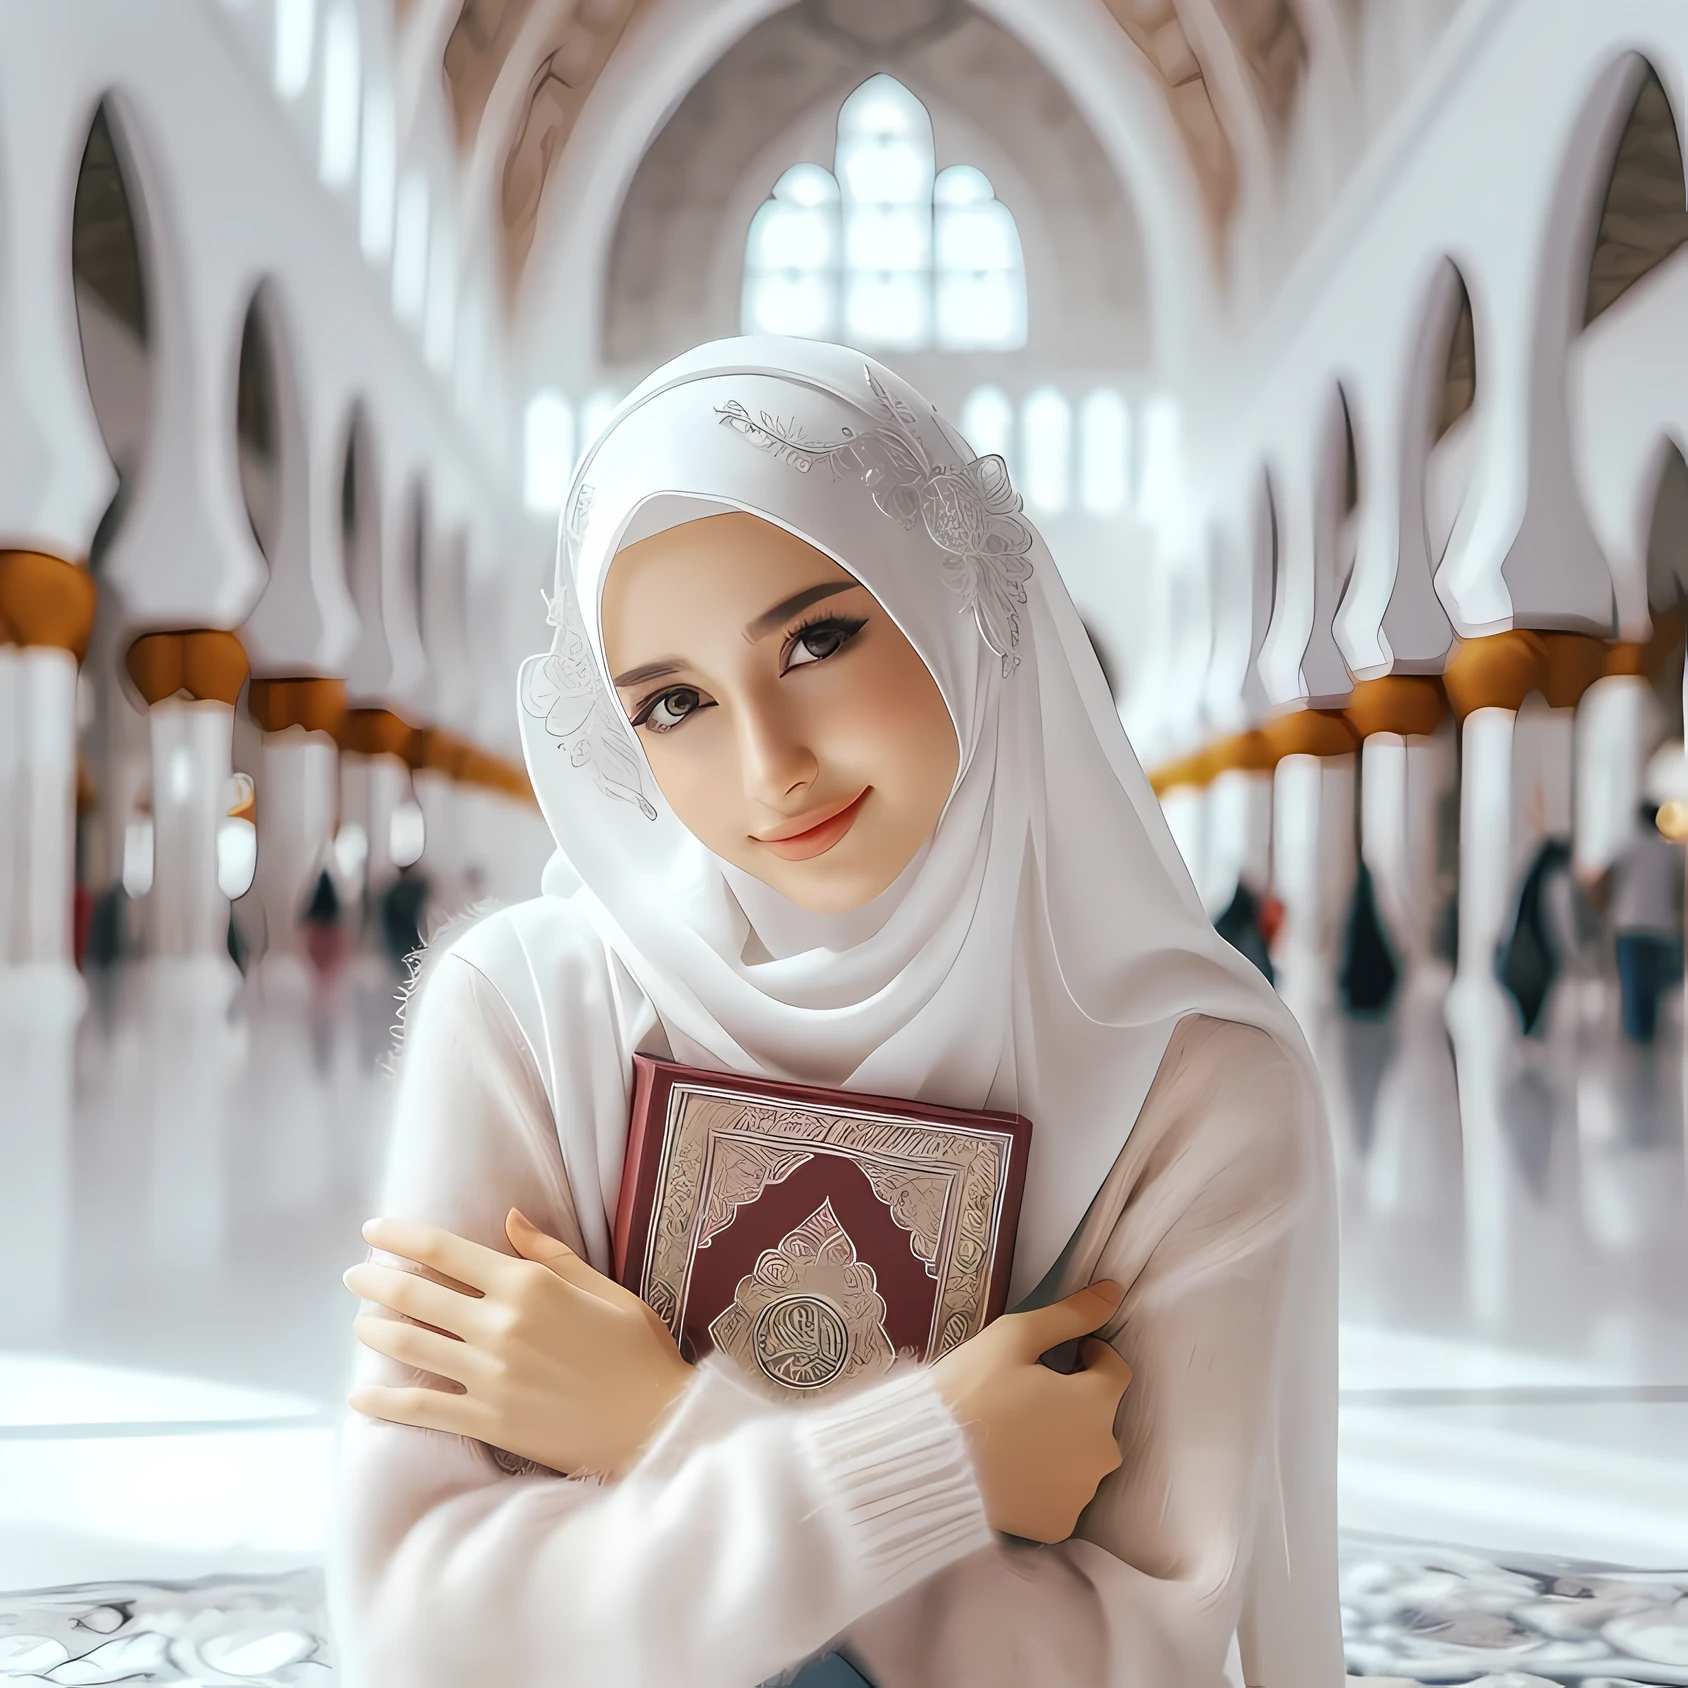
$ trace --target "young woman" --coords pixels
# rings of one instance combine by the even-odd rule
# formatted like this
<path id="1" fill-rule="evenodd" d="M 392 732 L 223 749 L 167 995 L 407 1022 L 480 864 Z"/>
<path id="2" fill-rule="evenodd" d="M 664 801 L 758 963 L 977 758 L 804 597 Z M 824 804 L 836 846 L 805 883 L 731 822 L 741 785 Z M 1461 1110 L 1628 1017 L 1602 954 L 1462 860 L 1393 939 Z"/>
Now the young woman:
<path id="1" fill-rule="evenodd" d="M 1082 625 L 998 458 L 979 458 L 906 384 L 854 351 L 808 342 L 752 338 L 703 346 L 657 372 L 630 397 L 578 469 L 565 514 L 552 651 L 523 671 L 524 730 L 535 787 L 560 846 L 557 891 L 483 920 L 434 962 L 408 1034 L 383 1211 L 366 1235 L 393 1262 L 353 1268 L 370 1358 L 345 1435 L 337 1610 L 354 1671 L 376 1685 L 732 1685 L 852 1669 L 881 1688 L 1111 1684 L 1145 1688 L 1331 1688 L 1343 1675 L 1334 1586 L 1335 1243 L 1328 1142 L 1305 1045 L 1261 977 L 1210 928 L 1119 723 Z M 771 1405 L 716 1358 L 688 1367 L 655 1317 L 606 1278 L 628 1120 L 631 1055 L 640 1051 L 712 1068 L 1029 1116 L 1035 1124 L 1009 1303 L 1028 1303 L 943 1359 L 810 1406 Z M 1043 1349 L 1096 1329 L 1072 1377 L 1038 1365 Z"/>

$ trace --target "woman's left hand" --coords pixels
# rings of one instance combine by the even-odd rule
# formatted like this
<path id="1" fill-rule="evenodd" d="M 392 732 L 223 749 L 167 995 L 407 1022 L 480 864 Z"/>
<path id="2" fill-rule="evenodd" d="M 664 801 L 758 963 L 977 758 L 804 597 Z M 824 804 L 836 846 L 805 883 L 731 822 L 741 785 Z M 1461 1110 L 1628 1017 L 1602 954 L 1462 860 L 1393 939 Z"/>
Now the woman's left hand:
<path id="1" fill-rule="evenodd" d="M 360 1386 L 348 1397 L 352 1408 L 375 1418 L 469 1436 L 563 1473 L 621 1474 L 633 1465 L 668 1407 L 686 1387 L 692 1371 L 654 1310 L 511 1209 L 505 1230 L 519 1259 L 416 1221 L 376 1218 L 362 1232 L 371 1246 L 416 1262 L 464 1287 L 450 1288 L 414 1273 L 369 1262 L 352 1267 L 343 1277 L 352 1293 L 402 1316 L 399 1320 L 361 1313 L 353 1327 L 360 1341 L 397 1362 L 455 1381 L 462 1394 L 426 1387 Z"/>

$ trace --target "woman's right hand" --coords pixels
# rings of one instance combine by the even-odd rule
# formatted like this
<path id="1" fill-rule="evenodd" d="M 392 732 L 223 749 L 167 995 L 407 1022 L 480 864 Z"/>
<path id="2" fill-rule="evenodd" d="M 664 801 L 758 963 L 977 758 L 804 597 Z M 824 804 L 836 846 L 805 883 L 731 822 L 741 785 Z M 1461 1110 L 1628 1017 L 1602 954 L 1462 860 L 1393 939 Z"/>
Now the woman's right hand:
<path id="1" fill-rule="evenodd" d="M 988 1520 L 995 1530 L 1043 1543 L 1066 1540 L 1102 1480 L 1122 1463 L 1112 1426 L 1132 1371 L 1109 1344 L 1091 1336 L 1080 1346 L 1081 1369 L 1066 1375 L 1039 1364 L 1039 1356 L 1053 1347 L 1096 1330 L 1117 1310 L 1124 1293 L 1120 1285 L 1105 1281 L 1091 1285 L 1045 1308 L 1001 1317 L 931 1367 L 941 1394 L 967 1436 Z"/>

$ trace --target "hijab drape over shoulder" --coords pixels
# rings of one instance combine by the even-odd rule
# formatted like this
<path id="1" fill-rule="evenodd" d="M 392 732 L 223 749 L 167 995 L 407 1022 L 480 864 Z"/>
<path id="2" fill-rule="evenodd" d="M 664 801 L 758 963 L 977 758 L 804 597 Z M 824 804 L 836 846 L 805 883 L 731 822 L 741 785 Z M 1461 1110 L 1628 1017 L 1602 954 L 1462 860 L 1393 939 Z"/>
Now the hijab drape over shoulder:
<path id="1" fill-rule="evenodd" d="M 529 660 L 521 676 L 522 727 L 532 781 L 565 863 L 579 879 L 565 918 L 548 898 L 469 952 L 510 1001 L 542 1068 L 588 1245 L 603 1267 L 620 1174 L 626 1100 L 601 1079 L 605 1048 L 627 1054 L 659 1024 L 675 1059 L 696 1065 L 1029 1116 L 1035 1128 L 1010 1299 L 1032 1290 L 1056 1261 L 1117 1158 L 1180 1019 L 1197 1014 L 1260 1026 L 1291 1055 L 1316 1116 L 1317 1087 L 1299 1030 L 1258 972 L 1214 933 L 1127 739 L 1074 605 L 999 456 L 981 457 L 900 378 L 854 350 L 795 339 L 744 338 L 705 345 L 662 367 L 625 400 L 577 468 L 564 509 L 550 652 Z M 935 676 L 960 741 L 959 773 L 931 843 L 874 905 L 844 917 L 811 916 L 705 850 L 665 804 L 608 681 L 598 613 L 606 573 L 624 543 L 719 509 L 749 512 L 800 536 L 859 580 L 895 620 Z M 1287 1345 L 1318 1374 L 1292 1382 L 1310 1406 L 1300 1434 L 1334 1438 L 1334 1252 L 1299 1274 L 1316 1340 Z M 1282 1422 L 1275 1479 L 1290 1489 L 1300 1467 L 1334 1466 L 1334 1447 L 1289 1450 Z M 609 986 L 570 996 L 581 943 L 602 945 Z M 1282 1507 L 1267 1506 L 1269 1527 L 1284 1532 Z"/>

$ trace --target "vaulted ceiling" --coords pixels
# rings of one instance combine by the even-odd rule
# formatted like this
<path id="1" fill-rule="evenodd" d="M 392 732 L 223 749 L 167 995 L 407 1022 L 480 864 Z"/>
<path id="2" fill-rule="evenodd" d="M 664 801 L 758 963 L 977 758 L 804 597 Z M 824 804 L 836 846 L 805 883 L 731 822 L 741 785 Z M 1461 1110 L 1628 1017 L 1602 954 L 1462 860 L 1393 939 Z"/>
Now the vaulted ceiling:
<path id="1" fill-rule="evenodd" d="M 651 0 L 394 0 L 399 30 L 427 28 L 442 43 L 439 66 L 461 154 L 492 156 L 505 285 L 515 295 L 530 254 L 547 186 L 591 91 L 634 20 Z M 1238 200 L 1242 136 L 1283 137 L 1304 82 L 1309 49 L 1292 0 L 1102 0 L 1107 12 L 1151 69 L 1195 176 L 1209 225 L 1220 240 Z M 876 50 L 902 55 L 961 26 L 972 11 L 964 0 L 795 0 L 809 27 L 847 38 L 870 55 Z"/>

